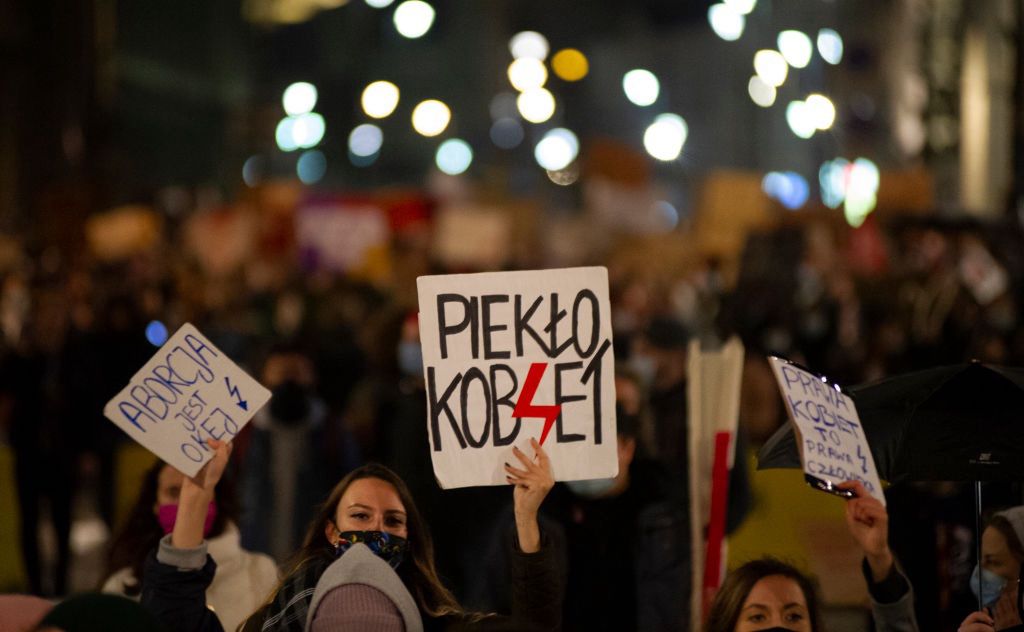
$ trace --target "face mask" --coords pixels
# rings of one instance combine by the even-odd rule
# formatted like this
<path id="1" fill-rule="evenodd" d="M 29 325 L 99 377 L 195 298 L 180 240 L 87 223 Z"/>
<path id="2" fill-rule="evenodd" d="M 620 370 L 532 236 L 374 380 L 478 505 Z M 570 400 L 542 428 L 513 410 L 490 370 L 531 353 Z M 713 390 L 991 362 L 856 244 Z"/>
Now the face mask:
<path id="1" fill-rule="evenodd" d="M 981 576 L 984 581 L 984 593 L 982 602 L 985 607 L 993 605 L 999 598 L 1007 583 L 1006 579 L 986 569 L 981 569 Z M 970 580 L 970 586 L 973 594 L 978 597 L 980 592 L 979 569 L 977 564 L 973 570 Z"/>
<path id="2" fill-rule="evenodd" d="M 608 478 L 604 479 L 597 479 L 569 481 L 565 484 L 576 494 L 583 497 L 592 499 L 602 497 L 614 487 L 616 478 Z"/>
<path id="3" fill-rule="evenodd" d="M 170 534 L 173 530 L 176 521 L 178 506 L 177 504 L 165 504 L 159 505 L 157 516 L 159 522 L 165 534 Z M 203 534 L 204 538 L 210 533 L 217 514 L 217 509 L 215 504 L 212 500 L 209 504 L 204 524 Z"/>
<path id="4" fill-rule="evenodd" d="M 297 382 L 289 380 L 282 383 L 273 389 L 269 407 L 271 414 L 276 420 L 287 423 L 293 423 L 306 419 L 309 415 L 311 407 L 308 389 Z"/>
<path id="5" fill-rule="evenodd" d="M 353 544 L 360 543 L 365 544 L 371 551 L 390 565 L 393 569 L 397 569 L 403 560 L 408 548 L 408 542 L 405 538 L 381 531 L 348 531 L 342 532 L 338 531 L 339 540 L 333 547 L 335 556 L 340 558 Z"/>
<path id="6" fill-rule="evenodd" d="M 423 361 L 421 345 L 417 342 L 409 341 L 403 341 L 399 343 L 397 350 L 397 360 L 400 371 L 405 375 L 415 377 L 423 375 Z"/>

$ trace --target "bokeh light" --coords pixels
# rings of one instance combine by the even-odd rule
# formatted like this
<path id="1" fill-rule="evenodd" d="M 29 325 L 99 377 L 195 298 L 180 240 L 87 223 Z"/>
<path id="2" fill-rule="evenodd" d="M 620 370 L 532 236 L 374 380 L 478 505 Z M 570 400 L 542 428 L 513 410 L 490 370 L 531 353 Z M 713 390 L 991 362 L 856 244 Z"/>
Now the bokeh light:
<path id="1" fill-rule="evenodd" d="M 466 171 L 472 163 L 473 157 L 473 153 L 469 144 L 462 139 L 454 138 L 444 141 L 438 148 L 435 158 L 436 165 L 440 171 L 450 175 L 457 175 Z"/>
<path id="2" fill-rule="evenodd" d="M 513 61 L 509 66 L 507 73 L 510 82 L 513 87 L 521 92 L 531 89 L 542 87 L 546 82 L 548 75 L 547 70 L 542 61 L 528 57 L 522 57 Z"/>
<path id="3" fill-rule="evenodd" d="M 678 225 L 680 217 L 679 213 L 675 206 L 669 202 L 664 200 L 655 201 L 655 209 L 658 214 L 664 221 L 667 229 L 670 230 L 675 229 Z"/>
<path id="4" fill-rule="evenodd" d="M 373 155 L 381 150 L 383 139 L 383 134 L 381 128 L 372 124 L 362 124 L 353 129 L 348 138 L 348 148 L 351 153 L 356 156 L 365 157 Z"/>
<path id="5" fill-rule="evenodd" d="M 367 115 L 373 118 L 384 118 L 393 113 L 399 102 L 400 92 L 397 86 L 390 82 L 381 80 L 370 83 L 362 92 L 361 101 L 362 108 Z"/>
<path id="6" fill-rule="evenodd" d="M 505 149 L 512 149 L 516 147 L 523 141 L 525 133 L 523 127 L 516 118 L 507 117 L 500 118 L 493 123 L 490 130 L 490 137 L 493 143 L 500 148 Z"/>
<path id="7" fill-rule="evenodd" d="M 534 31 L 526 31 L 515 34 L 510 40 L 509 49 L 514 59 L 527 58 L 531 58 L 539 60 L 543 60 L 547 57 L 549 50 L 549 45 L 547 39 L 539 33 Z"/>
<path id="8" fill-rule="evenodd" d="M 834 29 L 824 28 L 819 30 L 817 38 L 817 47 L 820 55 L 827 63 L 835 65 L 841 62 L 843 55 L 844 47 L 842 38 Z"/>
<path id="9" fill-rule="evenodd" d="M 813 53 L 813 45 L 810 38 L 803 32 L 796 30 L 785 30 L 780 33 L 777 39 L 778 49 L 788 64 L 795 68 L 805 68 L 809 63 Z"/>
<path id="10" fill-rule="evenodd" d="M 719 3 L 711 6 L 708 10 L 708 21 L 717 36 L 726 41 L 736 41 L 742 36 L 745 26 L 745 16 L 726 4 Z"/>
<path id="11" fill-rule="evenodd" d="M 423 101 L 414 108 L 412 115 L 412 125 L 417 132 L 424 136 L 431 137 L 442 133 L 447 127 L 451 118 L 451 112 L 447 105 L 440 101 L 431 99 Z"/>
<path id="12" fill-rule="evenodd" d="M 287 152 L 292 151 L 299 148 L 294 139 L 293 131 L 295 118 L 288 116 L 281 120 L 276 127 L 275 136 L 276 142 L 280 150 Z"/>
<path id="13" fill-rule="evenodd" d="M 285 111 L 288 115 L 296 116 L 311 112 L 315 106 L 318 98 L 318 93 L 316 88 L 313 84 L 306 82 L 297 82 L 288 86 L 285 90 L 282 97 L 282 104 Z"/>
<path id="14" fill-rule="evenodd" d="M 742 15 L 746 15 L 752 12 L 756 6 L 758 0 L 723 0 L 725 5 L 726 5 L 731 9 Z"/>
<path id="15" fill-rule="evenodd" d="M 589 63 L 585 55 L 577 49 L 568 48 L 558 51 L 552 58 L 551 63 L 554 73 L 563 80 L 571 82 L 578 81 L 584 78 L 589 73 Z"/>
<path id="16" fill-rule="evenodd" d="M 373 8 L 381 9 L 390 6 L 395 0 L 365 0 L 366 4 Z"/>
<path id="17" fill-rule="evenodd" d="M 877 206 L 877 195 L 880 183 L 880 174 L 877 165 L 867 158 L 858 158 L 851 163 L 842 157 L 823 163 L 819 171 L 819 183 L 823 203 L 830 208 L 837 208 L 843 204 L 844 217 L 851 227 L 859 227 Z"/>
<path id="18" fill-rule="evenodd" d="M 548 120 L 553 116 L 556 106 L 555 100 L 552 94 L 547 90 L 543 88 L 535 88 L 521 93 L 517 99 L 517 107 L 521 116 L 526 120 L 532 123 L 542 123 Z"/>
<path id="19" fill-rule="evenodd" d="M 550 181 L 559 186 L 569 186 L 578 181 L 580 175 L 580 171 L 578 162 L 574 162 L 565 168 L 560 170 L 545 170 Z"/>
<path id="20" fill-rule="evenodd" d="M 310 148 L 316 146 L 322 139 L 325 133 L 325 122 L 323 118 L 319 113 L 311 112 L 294 117 L 294 122 L 291 129 L 294 143 L 298 148 Z"/>
<path id="21" fill-rule="evenodd" d="M 688 135 L 688 126 L 682 117 L 674 114 L 660 114 L 646 130 L 643 139 L 645 148 L 652 157 L 662 161 L 672 161 L 679 157 Z"/>
<path id="22" fill-rule="evenodd" d="M 757 52 L 754 57 L 754 66 L 756 74 L 767 84 L 774 87 L 779 87 L 785 82 L 788 72 L 788 65 L 782 54 L 774 50 L 762 49 Z"/>
<path id="23" fill-rule="evenodd" d="M 786 209 L 795 210 L 804 206 L 809 198 L 810 189 L 807 179 L 795 172 L 788 171 L 784 172 L 770 172 L 762 179 L 762 189 L 768 196 L 778 200 Z"/>
<path id="24" fill-rule="evenodd" d="M 815 122 L 814 118 L 805 101 L 792 101 L 787 105 L 786 114 L 786 120 L 792 132 L 801 139 L 808 139 L 813 136 L 817 128 Z"/>
<path id="25" fill-rule="evenodd" d="M 515 118 L 518 114 L 518 109 L 516 104 L 517 94 L 510 92 L 501 92 L 494 96 L 491 101 L 489 106 L 489 110 L 492 120 L 496 120 L 504 118 Z"/>
<path id="26" fill-rule="evenodd" d="M 305 184 L 314 184 L 322 180 L 326 172 L 327 165 L 326 158 L 323 153 L 317 150 L 311 150 L 303 153 L 297 162 L 296 169 L 297 175 L 301 182 Z"/>
<path id="27" fill-rule="evenodd" d="M 421 0 L 406 0 L 395 9 L 393 20 L 397 31 L 406 38 L 415 39 L 423 36 L 430 30 L 435 18 L 435 9 L 429 4 Z"/>
<path id="28" fill-rule="evenodd" d="M 767 108 L 772 106 L 776 99 L 777 93 L 776 88 L 764 82 L 760 77 L 755 75 L 748 81 L 748 92 L 754 103 L 761 107 Z"/>
<path id="29" fill-rule="evenodd" d="M 265 176 L 266 166 L 266 161 L 264 157 L 260 155 L 253 155 L 247 159 L 243 165 L 242 172 L 242 178 L 246 185 L 250 187 L 254 187 L 260 184 Z"/>
<path id="30" fill-rule="evenodd" d="M 168 340 L 168 331 L 165 325 L 160 320 L 155 320 L 148 323 L 145 329 L 145 336 L 148 342 L 154 346 L 159 347 L 163 345 Z"/>
<path id="31" fill-rule="evenodd" d="M 835 106 L 830 99 L 823 95 L 819 94 L 811 94 L 805 99 L 806 106 L 806 110 L 818 130 L 826 130 L 832 127 L 835 120 L 836 114 Z"/>
<path id="32" fill-rule="evenodd" d="M 575 134 L 566 128 L 556 128 L 547 132 L 535 148 L 534 154 L 537 162 L 544 169 L 555 172 L 565 169 L 576 159 L 579 151 L 579 143 Z"/>
<path id="33" fill-rule="evenodd" d="M 628 99 L 634 104 L 642 107 L 652 105 L 657 100 L 660 90 L 660 85 L 656 76 L 648 70 L 642 69 L 634 69 L 625 74 L 622 81 L 623 89 Z"/>

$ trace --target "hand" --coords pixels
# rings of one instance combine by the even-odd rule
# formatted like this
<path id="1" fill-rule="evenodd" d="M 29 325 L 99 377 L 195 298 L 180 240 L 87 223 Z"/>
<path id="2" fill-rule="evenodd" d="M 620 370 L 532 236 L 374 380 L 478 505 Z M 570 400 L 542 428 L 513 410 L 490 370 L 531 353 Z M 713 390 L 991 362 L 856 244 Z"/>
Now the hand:
<path id="1" fill-rule="evenodd" d="M 851 534 L 860 546 L 871 569 L 872 577 L 875 583 L 883 581 L 890 574 L 893 564 L 893 557 L 888 545 L 888 514 L 883 504 L 870 495 L 859 481 L 847 481 L 838 485 L 838 489 L 853 490 L 855 497 L 847 501 L 845 509 L 846 522 Z"/>
<path id="2" fill-rule="evenodd" d="M 214 490 L 225 470 L 233 447 L 231 443 L 208 439 L 207 444 L 215 450 L 215 454 L 193 478 L 185 477 L 179 497 L 177 515 L 171 538 L 172 545 L 178 548 L 195 548 L 203 543 L 203 530 L 209 503 L 214 499 Z"/>
<path id="3" fill-rule="evenodd" d="M 553 486 L 554 482 L 549 459 L 540 445 L 535 439 L 531 439 L 531 445 L 535 452 L 534 460 L 529 459 L 519 448 L 513 447 L 513 454 L 526 469 L 519 469 L 507 463 L 505 467 L 507 480 L 514 485 L 514 507 L 520 547 L 526 553 L 537 552 L 540 547 L 539 527 L 537 523 L 537 514 L 544 499 Z"/>
<path id="4" fill-rule="evenodd" d="M 971 614 L 963 621 L 958 629 L 958 632 L 994 632 L 994 622 L 993 618 L 983 611 L 978 611 Z"/>
<path id="5" fill-rule="evenodd" d="M 1017 601 L 1018 581 L 1010 581 L 1002 592 L 999 598 L 990 610 L 996 626 L 1000 629 L 1015 627 L 1022 623 L 1017 607 Z"/>
<path id="6" fill-rule="evenodd" d="M 187 490 L 194 492 L 199 491 L 212 496 L 215 487 L 223 475 L 233 448 L 233 443 L 211 439 L 207 439 L 207 443 L 215 452 L 213 458 L 204 465 L 194 477 L 190 478 L 186 477 L 182 490 L 183 494 Z"/>

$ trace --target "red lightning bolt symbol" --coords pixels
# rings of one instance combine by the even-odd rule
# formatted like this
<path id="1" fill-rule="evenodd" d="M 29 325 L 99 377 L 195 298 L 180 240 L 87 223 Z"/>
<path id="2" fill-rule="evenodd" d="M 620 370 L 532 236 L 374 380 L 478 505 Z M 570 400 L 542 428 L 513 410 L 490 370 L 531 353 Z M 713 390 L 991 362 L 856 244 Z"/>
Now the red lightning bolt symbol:
<path id="1" fill-rule="evenodd" d="M 542 446 L 553 424 L 559 415 L 561 409 L 561 405 L 534 405 L 532 402 L 542 377 L 547 367 L 547 363 L 532 363 L 519 398 L 512 413 L 514 417 L 542 418 L 545 422 L 539 442 Z"/>

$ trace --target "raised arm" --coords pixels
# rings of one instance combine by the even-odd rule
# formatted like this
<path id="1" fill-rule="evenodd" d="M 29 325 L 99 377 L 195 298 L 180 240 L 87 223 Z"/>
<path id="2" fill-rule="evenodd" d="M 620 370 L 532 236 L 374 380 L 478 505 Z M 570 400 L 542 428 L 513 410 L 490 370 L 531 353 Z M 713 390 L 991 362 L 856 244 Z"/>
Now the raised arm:
<path id="1" fill-rule="evenodd" d="M 549 459 L 541 446 L 535 439 L 531 439 L 531 445 L 535 453 L 534 458 L 530 459 L 519 448 L 513 447 L 513 453 L 524 469 L 520 469 L 506 463 L 507 480 L 514 485 L 514 503 L 515 519 L 519 545 L 523 553 L 534 553 L 540 550 L 541 542 L 537 518 L 540 506 L 548 493 L 552 489 L 554 482 Z"/>

